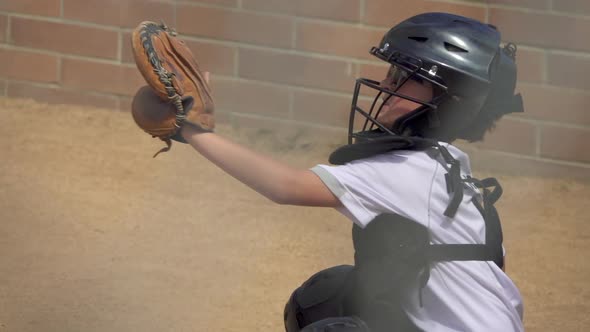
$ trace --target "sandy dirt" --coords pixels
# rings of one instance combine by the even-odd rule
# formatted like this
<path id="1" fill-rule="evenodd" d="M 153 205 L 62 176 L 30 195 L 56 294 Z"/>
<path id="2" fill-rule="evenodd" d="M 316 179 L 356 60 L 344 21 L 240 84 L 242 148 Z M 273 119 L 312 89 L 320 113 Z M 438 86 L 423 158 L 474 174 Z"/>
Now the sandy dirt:
<path id="1" fill-rule="evenodd" d="M 275 205 L 216 168 L 186 145 L 175 144 L 171 152 L 151 157 L 164 144 L 141 132 L 134 124 L 129 114 L 97 109 L 39 104 L 31 101 L 0 98 L 0 261 L 0 332 L 53 331 L 282 331 L 282 309 L 291 291 L 316 270 L 352 261 L 350 223 L 332 209 L 292 207 Z M 569 180 L 533 178 L 499 175 L 505 194 L 499 205 L 504 227 L 509 274 L 520 288 L 525 301 L 525 324 L 528 331 L 587 331 L 590 327 L 590 270 L 587 256 L 590 249 L 590 220 L 586 209 L 590 196 L 590 185 Z M 325 161 L 334 143 L 302 136 L 278 136 L 268 132 L 219 126 L 218 133 L 297 166 L 308 167 Z"/>

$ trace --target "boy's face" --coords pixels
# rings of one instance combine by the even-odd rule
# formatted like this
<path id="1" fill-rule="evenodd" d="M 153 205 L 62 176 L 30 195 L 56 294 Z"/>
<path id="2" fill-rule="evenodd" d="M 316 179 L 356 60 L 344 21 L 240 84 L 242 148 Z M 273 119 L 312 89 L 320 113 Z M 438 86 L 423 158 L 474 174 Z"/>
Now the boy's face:
<path id="1" fill-rule="evenodd" d="M 431 83 L 427 81 L 418 82 L 418 81 L 411 79 L 408 80 L 399 87 L 398 86 L 404 79 L 403 75 L 396 71 L 395 67 L 392 66 L 386 75 L 385 79 L 380 82 L 381 86 L 402 95 L 410 97 L 427 102 L 431 101 L 433 97 L 433 88 Z M 391 128 L 396 119 L 408 113 L 413 111 L 421 106 L 420 104 L 400 97 L 394 96 L 389 97 L 389 94 L 383 94 L 384 104 L 376 119 L 386 127 Z"/>

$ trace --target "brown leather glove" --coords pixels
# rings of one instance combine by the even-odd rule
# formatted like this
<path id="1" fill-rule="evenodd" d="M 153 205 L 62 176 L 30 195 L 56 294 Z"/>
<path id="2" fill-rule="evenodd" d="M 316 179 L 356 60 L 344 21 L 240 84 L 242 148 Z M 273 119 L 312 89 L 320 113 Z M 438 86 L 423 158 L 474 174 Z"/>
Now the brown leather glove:
<path id="1" fill-rule="evenodd" d="M 159 101 L 143 87 L 136 93 L 132 105 L 132 115 L 138 126 L 154 137 L 158 137 L 167 143 L 167 147 L 159 152 L 168 151 L 171 145 L 171 139 L 182 141 L 179 129 L 186 124 L 193 125 L 207 131 L 212 131 L 215 125 L 214 116 L 214 106 L 209 86 L 192 53 L 182 40 L 178 39 L 175 32 L 171 30 L 163 24 L 146 21 L 139 24 L 132 34 L 132 41 L 134 57 L 137 67 L 153 91 L 160 99 Z"/>

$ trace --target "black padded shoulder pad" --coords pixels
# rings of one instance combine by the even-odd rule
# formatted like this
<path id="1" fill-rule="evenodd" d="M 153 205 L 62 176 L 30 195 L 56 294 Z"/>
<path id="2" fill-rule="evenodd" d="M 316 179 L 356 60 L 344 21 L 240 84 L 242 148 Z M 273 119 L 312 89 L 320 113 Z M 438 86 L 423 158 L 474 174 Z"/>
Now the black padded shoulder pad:
<path id="1" fill-rule="evenodd" d="M 395 150 L 421 150 L 432 146 L 436 144 L 436 142 L 431 140 L 415 137 L 394 136 L 392 135 L 386 134 L 379 137 L 372 138 L 337 148 L 329 157 L 329 162 L 336 165 L 342 165 L 348 162 L 373 156 Z"/>

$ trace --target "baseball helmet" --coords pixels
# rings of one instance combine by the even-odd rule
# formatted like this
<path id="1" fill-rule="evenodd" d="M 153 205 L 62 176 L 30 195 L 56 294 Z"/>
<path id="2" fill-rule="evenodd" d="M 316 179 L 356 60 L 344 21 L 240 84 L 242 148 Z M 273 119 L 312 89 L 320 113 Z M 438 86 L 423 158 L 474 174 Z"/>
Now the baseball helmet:
<path id="1" fill-rule="evenodd" d="M 504 114 L 523 111 L 521 96 L 513 94 L 516 84 L 516 46 L 511 43 L 501 46 L 501 35 L 495 27 L 466 17 L 445 13 L 425 13 L 410 18 L 391 28 L 384 36 L 378 46 L 371 49 L 369 53 L 392 65 L 388 74 L 394 83 L 391 89 L 383 86 L 377 81 L 366 78 L 357 78 L 349 121 L 349 144 L 384 134 L 449 141 L 459 138 L 477 141 L 481 136 L 470 133 L 472 128 L 487 117 L 498 118 Z M 396 119 L 391 126 L 385 126 L 377 120 L 377 116 L 389 98 L 393 96 L 410 100 L 419 104 L 418 108 Z M 433 88 L 433 99 L 421 100 L 400 93 L 399 89 L 410 80 L 421 82 L 430 82 Z M 377 91 L 369 110 L 365 111 L 359 104 L 361 87 L 368 87 Z M 361 121 L 355 118 L 358 113 L 362 116 Z"/>

